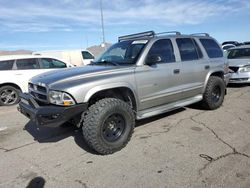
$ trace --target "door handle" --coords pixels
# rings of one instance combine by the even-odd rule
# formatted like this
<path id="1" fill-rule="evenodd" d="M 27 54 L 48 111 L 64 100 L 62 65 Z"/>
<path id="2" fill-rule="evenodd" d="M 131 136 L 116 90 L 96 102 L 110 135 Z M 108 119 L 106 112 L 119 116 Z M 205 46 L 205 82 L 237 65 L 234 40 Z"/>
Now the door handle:
<path id="1" fill-rule="evenodd" d="M 211 68 L 209 67 L 211 66 L 207 65 L 205 66 L 205 70 L 207 70 Z"/>
<path id="2" fill-rule="evenodd" d="M 174 69 L 173 73 L 175 74 L 179 74 L 180 73 L 180 69 Z"/>

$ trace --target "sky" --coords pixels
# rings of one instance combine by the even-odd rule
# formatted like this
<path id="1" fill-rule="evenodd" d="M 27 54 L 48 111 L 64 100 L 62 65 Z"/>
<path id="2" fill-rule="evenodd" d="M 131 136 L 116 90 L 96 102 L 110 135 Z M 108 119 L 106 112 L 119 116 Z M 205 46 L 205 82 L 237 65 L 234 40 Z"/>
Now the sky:
<path id="1" fill-rule="evenodd" d="M 151 30 L 158 32 L 171 31 L 176 30 L 186 34 L 206 32 L 221 42 L 228 40 L 246 41 L 250 41 L 250 0 L 102 0 L 103 7 L 105 38 L 108 43 L 116 43 L 118 36 Z M 48 0 L 0 0 L 0 50 L 14 50 L 23 49 L 36 51 L 37 50 L 83 49 L 89 46 L 101 44 L 102 38 L 100 4 L 100 0 L 62 0 L 58 1 Z"/>

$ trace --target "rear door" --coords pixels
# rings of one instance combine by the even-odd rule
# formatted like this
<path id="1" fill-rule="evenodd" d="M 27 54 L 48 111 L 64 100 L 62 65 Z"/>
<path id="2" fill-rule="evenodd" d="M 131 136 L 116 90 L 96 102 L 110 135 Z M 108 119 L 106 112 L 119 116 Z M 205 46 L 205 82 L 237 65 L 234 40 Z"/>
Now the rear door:
<path id="1" fill-rule="evenodd" d="M 183 94 L 183 99 L 193 97 L 197 95 L 202 93 L 202 88 L 203 88 L 206 76 L 210 68 L 209 63 L 209 61 L 205 58 L 204 57 L 200 47 L 197 41 L 193 38 L 177 38 L 176 41 L 179 51 L 180 55 L 181 67 L 181 73 L 180 71 L 181 79 L 181 86 Z"/>

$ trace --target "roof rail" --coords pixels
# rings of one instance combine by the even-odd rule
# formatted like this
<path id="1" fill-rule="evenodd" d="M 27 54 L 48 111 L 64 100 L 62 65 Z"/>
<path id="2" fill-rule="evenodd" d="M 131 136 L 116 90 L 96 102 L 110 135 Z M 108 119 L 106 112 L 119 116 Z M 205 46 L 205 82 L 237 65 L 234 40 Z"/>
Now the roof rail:
<path id="1" fill-rule="evenodd" d="M 170 31 L 166 32 L 156 33 L 157 36 L 165 34 L 175 33 L 175 35 L 180 35 L 182 34 L 178 31 Z"/>
<path id="2" fill-rule="evenodd" d="M 195 33 L 190 35 L 195 36 L 199 36 L 203 35 L 207 37 L 211 36 L 207 33 Z"/>
<path id="3" fill-rule="evenodd" d="M 153 31 L 147 31 L 145 32 L 137 33 L 129 35 L 122 36 L 118 37 L 118 42 L 124 41 L 126 40 L 139 38 L 146 37 L 153 37 L 155 36 L 155 32 Z"/>

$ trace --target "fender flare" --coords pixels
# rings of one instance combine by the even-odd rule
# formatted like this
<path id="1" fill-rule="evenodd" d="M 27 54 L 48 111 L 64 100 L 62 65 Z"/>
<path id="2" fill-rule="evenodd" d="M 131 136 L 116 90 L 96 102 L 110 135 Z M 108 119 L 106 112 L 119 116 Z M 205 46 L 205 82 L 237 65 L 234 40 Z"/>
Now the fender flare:
<path id="1" fill-rule="evenodd" d="M 119 88 L 124 87 L 122 88 L 127 88 L 131 91 L 134 96 L 137 108 L 138 106 L 138 96 L 136 95 L 135 88 L 130 84 L 126 82 L 116 82 L 116 83 L 100 85 L 94 87 L 89 90 L 86 94 L 84 98 L 83 102 L 88 102 L 91 97 L 98 92 L 105 90 Z"/>

